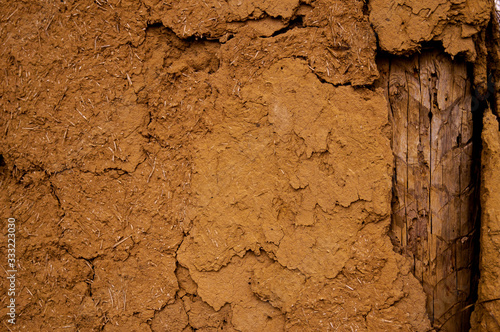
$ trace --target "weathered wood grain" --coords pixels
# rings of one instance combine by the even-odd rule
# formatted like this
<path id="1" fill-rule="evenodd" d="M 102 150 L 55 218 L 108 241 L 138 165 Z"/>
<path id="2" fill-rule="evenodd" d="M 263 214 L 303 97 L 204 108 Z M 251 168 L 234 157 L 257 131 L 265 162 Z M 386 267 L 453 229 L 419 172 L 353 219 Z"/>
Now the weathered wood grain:
<path id="1" fill-rule="evenodd" d="M 393 126 L 393 147 L 395 162 L 392 232 L 401 252 L 413 259 L 414 274 L 421 282 L 428 296 L 427 309 L 434 326 L 439 327 L 444 331 L 463 331 L 468 329 L 468 312 L 461 310 L 469 304 L 473 245 L 472 196 L 475 186 L 471 172 L 472 160 L 472 121 L 470 85 L 465 62 L 454 60 L 436 51 L 416 55 L 410 58 L 391 58 L 385 66 L 386 72 L 384 78 L 390 106 Z"/>

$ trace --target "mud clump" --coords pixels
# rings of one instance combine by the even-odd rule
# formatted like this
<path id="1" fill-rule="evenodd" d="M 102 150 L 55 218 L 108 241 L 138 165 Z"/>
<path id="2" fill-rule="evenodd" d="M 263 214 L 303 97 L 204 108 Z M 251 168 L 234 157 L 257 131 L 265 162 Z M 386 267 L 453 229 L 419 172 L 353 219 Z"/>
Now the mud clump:
<path id="1" fill-rule="evenodd" d="M 452 56 L 460 54 L 465 55 L 468 61 L 474 62 L 477 56 L 476 47 L 476 40 L 479 36 L 481 31 L 487 27 L 492 11 L 492 2 L 486 0 L 472 1 L 468 0 L 450 1 L 415 1 L 411 0 L 401 3 L 391 0 L 376 0 L 369 2 L 370 12 L 370 19 L 378 36 L 381 49 L 396 54 L 408 54 L 420 49 L 423 43 L 434 41 L 441 42 L 446 52 Z"/>

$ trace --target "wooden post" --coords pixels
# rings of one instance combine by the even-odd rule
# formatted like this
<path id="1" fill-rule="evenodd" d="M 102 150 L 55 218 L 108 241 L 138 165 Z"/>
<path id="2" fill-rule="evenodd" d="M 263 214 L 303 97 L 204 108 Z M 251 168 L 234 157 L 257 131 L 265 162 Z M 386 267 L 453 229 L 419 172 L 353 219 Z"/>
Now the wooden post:
<path id="1" fill-rule="evenodd" d="M 410 58 L 391 58 L 385 65 L 385 78 L 393 126 L 393 146 L 395 164 L 392 232 L 402 254 L 410 256 L 413 260 L 414 275 L 420 280 L 428 297 L 427 309 L 434 326 L 446 331 L 468 331 L 470 310 L 461 310 L 469 304 L 473 253 L 474 223 L 472 219 L 474 184 L 471 173 L 472 161 L 472 122 L 470 85 L 465 62 L 457 60 L 453 61 L 445 54 L 433 51 L 416 55 Z"/>

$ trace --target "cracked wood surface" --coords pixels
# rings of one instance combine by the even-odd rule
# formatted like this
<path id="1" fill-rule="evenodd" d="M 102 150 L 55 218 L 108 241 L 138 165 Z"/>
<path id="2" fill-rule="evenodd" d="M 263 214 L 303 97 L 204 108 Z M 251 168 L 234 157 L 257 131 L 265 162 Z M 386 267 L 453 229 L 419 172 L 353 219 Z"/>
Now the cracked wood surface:
<path id="1" fill-rule="evenodd" d="M 472 175 L 472 119 L 470 86 L 465 62 L 450 60 L 448 56 L 434 51 L 407 58 L 394 59 L 385 64 L 388 95 L 393 125 L 393 148 L 395 163 L 392 232 L 401 253 L 413 258 L 413 273 L 422 284 L 427 295 L 427 311 L 435 326 L 447 331 L 460 331 L 468 329 L 469 310 L 460 311 L 469 304 L 474 224 L 472 219 L 474 183 Z"/>

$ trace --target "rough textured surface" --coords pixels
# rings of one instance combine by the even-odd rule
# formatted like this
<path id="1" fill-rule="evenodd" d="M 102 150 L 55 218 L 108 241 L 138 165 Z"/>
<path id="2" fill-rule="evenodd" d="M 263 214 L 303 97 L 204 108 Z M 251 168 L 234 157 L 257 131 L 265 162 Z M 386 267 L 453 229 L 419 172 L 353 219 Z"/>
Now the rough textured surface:
<path id="1" fill-rule="evenodd" d="M 469 61 L 474 61 L 477 55 L 474 38 L 488 23 L 494 2 L 486 0 L 424 0 L 373 0 L 369 3 L 370 11 L 370 19 L 378 36 L 380 49 L 396 54 L 403 54 L 413 52 L 421 48 L 423 42 L 440 41 L 447 53 L 453 56 L 461 53 L 465 55 Z"/>
<path id="2" fill-rule="evenodd" d="M 458 60 L 452 61 L 448 55 L 435 51 L 426 51 L 406 59 L 391 57 L 379 65 L 386 86 L 391 108 L 391 117 L 393 125 L 393 149 L 395 157 L 394 191 L 392 232 L 400 252 L 409 256 L 413 261 L 413 273 L 422 284 L 428 297 L 427 309 L 434 326 L 442 328 L 446 331 L 463 331 L 469 329 L 470 310 L 464 309 L 474 301 L 473 277 L 476 266 L 473 261 L 477 239 L 475 222 L 479 207 L 475 204 L 477 177 L 472 172 L 473 159 L 479 146 L 477 140 L 473 140 L 473 128 L 472 95 L 465 62 Z"/>
<path id="3" fill-rule="evenodd" d="M 389 239 L 384 234 L 389 223 L 391 176 L 391 155 L 387 126 L 387 106 L 381 90 L 355 89 L 348 87 L 334 87 L 320 83 L 302 59 L 286 59 L 272 66 L 251 84 L 241 89 L 237 95 L 215 106 L 210 117 L 220 119 L 207 136 L 197 141 L 191 188 L 196 203 L 187 214 L 192 229 L 177 252 L 180 265 L 186 266 L 197 284 L 200 297 L 217 310 L 228 302 L 233 310 L 233 324 L 238 330 L 251 331 L 235 315 L 269 316 L 268 320 L 251 319 L 260 327 L 256 330 L 281 330 L 285 322 L 286 330 L 301 330 L 310 326 L 356 328 L 370 330 L 370 324 L 380 324 L 393 303 L 406 297 L 404 289 L 410 282 L 414 287 L 418 285 L 392 251 Z M 333 312 L 339 303 L 320 300 L 341 297 L 347 293 L 354 303 L 345 320 Z M 422 329 L 428 324 L 421 311 L 418 319 L 398 322 L 407 329 Z M 356 257 L 357 250 L 369 252 L 371 245 L 380 248 L 361 264 L 362 257 Z M 287 314 L 283 317 L 275 308 L 258 301 L 259 296 Z M 390 310 L 392 314 L 407 303 L 402 301 Z M 366 263 L 366 271 L 358 272 L 355 267 Z M 318 298 L 317 287 L 324 288 L 326 293 Z M 315 305 L 321 306 L 320 316 L 316 316 Z M 424 301 L 424 296 L 407 300 Z M 387 293 L 394 283 L 401 285 Z M 374 320 L 367 321 L 364 317 L 369 314 Z M 307 303 L 314 298 L 317 305 Z M 282 284 L 285 278 L 290 285 Z"/>
<path id="4" fill-rule="evenodd" d="M 498 171 L 498 165 L 500 162 L 500 143 L 499 124 L 497 118 L 488 110 L 484 116 L 482 163 L 482 194 L 481 198 L 482 212 L 481 241 L 481 256 L 480 265 L 481 275 L 479 283 L 478 298 L 474 313 L 471 318 L 472 327 L 471 331 L 492 332 L 500 331 L 500 307 L 499 303 L 500 299 L 500 222 L 499 215 L 500 193 L 498 189 L 500 184 L 500 175 Z"/>
<path id="5" fill-rule="evenodd" d="M 3 228 L 8 217 L 18 219 L 17 240 L 18 275 L 17 324 L 10 329 L 21 331 L 305 331 L 309 330 L 366 331 L 427 331 L 431 327 L 425 311 L 425 295 L 407 259 L 394 252 L 389 237 L 393 164 L 388 106 L 383 90 L 372 85 L 379 74 L 375 61 L 377 31 L 382 48 L 397 54 L 414 50 L 425 40 L 443 40 L 449 53 L 465 52 L 472 60 L 470 39 L 485 22 L 483 2 L 438 5 L 432 20 L 438 28 L 419 36 L 406 37 L 398 47 L 384 45 L 400 38 L 391 34 L 397 28 L 376 23 L 386 4 L 366 6 L 362 1 L 293 0 L 285 1 L 141 1 L 116 0 L 48 1 L 41 3 L 11 2 L 0 5 L 0 215 Z M 6 316 L 6 278 L 0 279 L 0 316 Z M 403 19 L 412 24 L 411 33 L 421 31 L 412 14 Z M 5 231 L 0 235 L 0 253 L 6 253 Z M 458 41 L 454 30 L 459 21 L 465 25 Z"/>
<path id="6" fill-rule="evenodd" d="M 181 38 L 191 37 L 196 39 L 200 37 L 221 41 L 224 45 L 223 50 L 232 65 L 244 64 L 248 73 L 240 73 L 240 80 L 248 76 L 252 77 L 260 73 L 259 68 L 264 68 L 284 57 L 299 57 L 306 59 L 315 74 L 325 81 L 337 84 L 351 83 L 355 85 L 371 84 L 378 74 L 374 60 L 376 48 L 376 39 L 367 16 L 364 12 L 364 5 L 362 1 L 330 1 L 326 0 L 306 1 L 293 0 L 281 1 L 242 1 L 194 0 L 186 2 L 168 1 L 153 1 L 146 2 L 146 6 L 152 14 L 151 20 L 162 23 L 166 27 L 170 28 Z"/>

